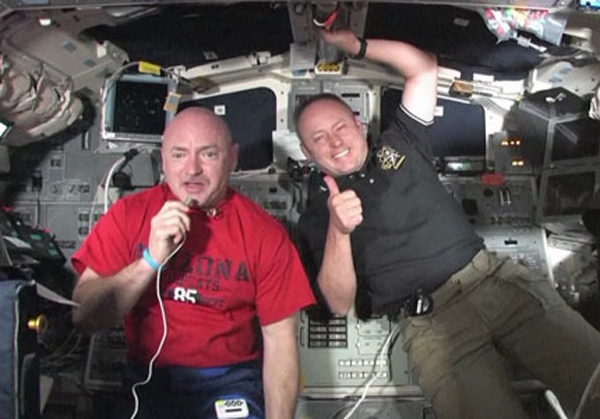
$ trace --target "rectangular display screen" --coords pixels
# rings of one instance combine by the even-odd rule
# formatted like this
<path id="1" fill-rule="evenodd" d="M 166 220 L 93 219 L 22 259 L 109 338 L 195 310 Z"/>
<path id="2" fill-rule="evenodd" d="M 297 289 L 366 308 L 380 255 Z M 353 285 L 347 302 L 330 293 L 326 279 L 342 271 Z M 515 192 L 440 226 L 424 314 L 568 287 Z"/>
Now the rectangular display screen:
<path id="1" fill-rule="evenodd" d="M 116 83 L 115 100 L 113 110 L 114 130 L 117 132 L 162 135 L 165 128 L 166 118 L 166 112 L 163 108 L 168 92 L 168 85 L 164 83 L 141 83 L 137 81 L 125 81 L 121 80 Z"/>
<path id="2" fill-rule="evenodd" d="M 592 198 L 594 194 L 596 178 L 595 171 L 588 172 L 552 175 L 548 177 L 544 201 L 544 216 L 560 216 L 581 214 L 585 206 Z"/>
<path id="3" fill-rule="evenodd" d="M 599 147 L 598 142 L 600 139 L 600 122 L 587 118 L 583 118 L 559 123 L 554 126 L 552 138 L 552 146 L 551 161 L 558 161 L 594 157 L 598 155 Z"/>
<path id="4" fill-rule="evenodd" d="M 175 82 L 169 78 L 144 75 L 125 75 L 115 81 L 108 81 L 105 87 L 107 93 L 103 109 L 102 138 L 113 141 L 150 142 L 161 142 L 163 132 L 168 122 L 173 115 L 163 109 L 170 91 L 174 90 Z"/>

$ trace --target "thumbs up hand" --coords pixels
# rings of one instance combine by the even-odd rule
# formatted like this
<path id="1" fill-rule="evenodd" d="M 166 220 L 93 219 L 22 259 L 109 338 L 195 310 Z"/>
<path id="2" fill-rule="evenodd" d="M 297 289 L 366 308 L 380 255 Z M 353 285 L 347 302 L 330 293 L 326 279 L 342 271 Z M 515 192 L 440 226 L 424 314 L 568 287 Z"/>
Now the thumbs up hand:
<path id="1" fill-rule="evenodd" d="M 337 231 L 342 234 L 351 234 L 357 226 L 361 224 L 363 220 L 361 200 L 352 189 L 341 192 L 334 178 L 326 174 L 324 180 L 328 187 L 329 191 L 328 207 L 330 214 L 330 222 Z"/>

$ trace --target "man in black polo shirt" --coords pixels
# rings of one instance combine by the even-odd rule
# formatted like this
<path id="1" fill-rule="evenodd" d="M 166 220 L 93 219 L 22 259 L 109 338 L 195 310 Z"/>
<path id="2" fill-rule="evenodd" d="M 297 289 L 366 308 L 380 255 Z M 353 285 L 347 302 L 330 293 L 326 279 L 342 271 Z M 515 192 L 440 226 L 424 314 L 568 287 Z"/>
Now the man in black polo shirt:
<path id="1" fill-rule="evenodd" d="M 432 125 L 437 93 L 437 62 L 435 57 L 403 42 L 358 39 L 349 31 L 322 34 L 325 40 L 357 58 L 363 57 L 389 65 L 405 77 L 404 93 L 393 124 L 369 149 L 361 122 L 341 99 L 329 93 L 312 97 L 296 110 L 296 125 L 303 152 L 324 172 L 323 182 L 300 220 L 300 230 L 306 244 L 305 261 L 330 309 L 335 313 L 346 314 L 355 303 L 359 317 L 368 317 L 371 313 L 395 316 L 403 312 L 403 342 L 424 393 L 432 400 L 438 419 L 518 419 L 527 417 L 511 388 L 510 380 L 503 368 L 503 356 L 508 356 L 523 365 L 555 393 L 567 411 L 574 413 L 594 369 L 600 361 L 600 335 L 566 304 L 545 279 L 508 260 L 502 260 L 486 250 L 457 203 L 446 191 L 437 178 L 428 141 L 428 126 Z M 587 412 L 600 412 L 588 404 Z"/>

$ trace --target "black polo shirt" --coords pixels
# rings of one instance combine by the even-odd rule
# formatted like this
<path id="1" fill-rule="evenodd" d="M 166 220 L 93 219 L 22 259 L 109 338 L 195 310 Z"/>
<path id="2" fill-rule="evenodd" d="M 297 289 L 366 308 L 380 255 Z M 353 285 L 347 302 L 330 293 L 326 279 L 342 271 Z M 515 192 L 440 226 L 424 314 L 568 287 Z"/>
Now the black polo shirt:
<path id="1" fill-rule="evenodd" d="M 440 182 L 432 162 L 433 158 L 428 140 L 428 125 L 399 107 L 394 123 L 379 138 L 370 151 L 365 165 L 358 172 L 335 179 L 341 190 L 353 189 L 362 201 L 363 221 L 350 236 L 358 284 L 357 302 L 368 294 L 369 311 L 382 314 L 395 314 L 404 300 L 418 292 L 431 293 L 456 272 L 466 265 L 483 246 L 483 240 L 477 236 L 456 200 L 451 197 Z M 327 205 L 329 191 L 320 176 L 320 184 L 298 222 L 303 244 L 301 248 L 308 272 L 315 280 L 322 261 L 329 216 Z"/>

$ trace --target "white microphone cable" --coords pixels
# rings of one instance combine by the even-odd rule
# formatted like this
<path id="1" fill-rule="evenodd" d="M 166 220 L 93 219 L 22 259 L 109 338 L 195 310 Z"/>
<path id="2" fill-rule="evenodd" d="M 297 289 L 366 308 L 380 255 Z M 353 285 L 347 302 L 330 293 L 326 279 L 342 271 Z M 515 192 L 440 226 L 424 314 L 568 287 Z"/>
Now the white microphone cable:
<path id="1" fill-rule="evenodd" d="M 373 383 L 379 378 L 379 373 L 384 363 L 385 358 L 387 355 L 391 341 L 398 332 L 401 325 L 397 323 L 386 339 L 380 349 L 379 355 L 376 359 L 373 376 L 369 380 L 366 385 L 360 398 L 353 407 L 342 419 L 349 419 L 354 413 L 365 399 L 367 395 L 368 390 Z M 377 368 L 377 358 L 379 358 L 379 368 Z"/>
<path id="2" fill-rule="evenodd" d="M 155 361 L 158 357 L 163 347 L 166 340 L 168 330 L 166 314 L 160 291 L 160 282 L 162 270 L 163 268 L 168 262 L 181 248 L 185 242 L 187 236 L 184 236 L 182 241 L 168 257 L 161 264 L 157 272 L 156 285 L 156 294 L 160 309 L 163 328 L 163 334 L 156 351 L 149 363 L 147 376 L 144 381 L 136 382 L 131 389 L 134 400 L 134 410 L 129 419 L 134 419 L 139 411 L 139 398 L 136 389 L 149 383 L 152 377 L 153 371 L 153 366 Z"/>

